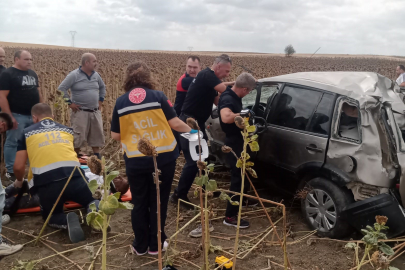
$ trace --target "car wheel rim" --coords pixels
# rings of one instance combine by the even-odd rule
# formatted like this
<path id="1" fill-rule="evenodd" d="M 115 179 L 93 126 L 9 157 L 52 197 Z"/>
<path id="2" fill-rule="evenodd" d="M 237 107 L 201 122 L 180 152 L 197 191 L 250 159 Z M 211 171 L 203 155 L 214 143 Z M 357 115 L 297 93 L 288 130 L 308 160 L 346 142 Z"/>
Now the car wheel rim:
<path id="1" fill-rule="evenodd" d="M 336 223 L 336 207 L 334 202 L 332 199 L 325 191 L 317 189 L 312 189 L 307 195 L 305 201 L 305 208 L 306 214 L 313 227 L 317 229 L 322 232 L 329 232 L 335 227 Z"/>

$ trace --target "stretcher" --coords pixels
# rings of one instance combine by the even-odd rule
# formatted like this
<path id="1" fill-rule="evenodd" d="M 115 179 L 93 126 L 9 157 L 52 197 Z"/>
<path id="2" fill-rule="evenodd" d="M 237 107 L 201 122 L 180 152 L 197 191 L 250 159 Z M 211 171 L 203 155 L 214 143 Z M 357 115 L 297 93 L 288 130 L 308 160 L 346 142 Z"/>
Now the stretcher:
<path id="1" fill-rule="evenodd" d="M 25 213 L 31 213 L 40 212 L 40 208 L 39 206 L 37 207 L 27 208 L 23 209 L 19 209 L 16 213 L 20 214 Z M 83 207 L 79 204 L 74 202 L 68 201 L 69 202 L 65 202 L 64 207 L 68 209 L 71 209 L 79 208 Z M 125 202 L 133 200 L 132 199 L 132 195 L 129 189 L 125 194 L 121 196 L 121 201 Z"/>

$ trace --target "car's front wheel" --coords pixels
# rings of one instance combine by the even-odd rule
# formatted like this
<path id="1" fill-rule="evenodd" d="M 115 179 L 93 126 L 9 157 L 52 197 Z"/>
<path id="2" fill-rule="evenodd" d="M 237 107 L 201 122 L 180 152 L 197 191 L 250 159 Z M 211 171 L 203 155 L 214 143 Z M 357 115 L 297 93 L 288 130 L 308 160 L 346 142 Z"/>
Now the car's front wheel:
<path id="1" fill-rule="evenodd" d="M 342 214 L 344 207 L 345 207 L 355 201 L 350 191 L 344 188 L 341 188 L 324 178 L 319 177 L 311 180 L 306 184 L 303 194 L 304 196 L 301 200 L 301 206 L 302 212 L 309 226 L 314 230 L 318 230 L 318 235 L 323 237 L 336 238 L 341 238 L 350 234 L 353 230 L 353 229 L 344 218 Z"/>

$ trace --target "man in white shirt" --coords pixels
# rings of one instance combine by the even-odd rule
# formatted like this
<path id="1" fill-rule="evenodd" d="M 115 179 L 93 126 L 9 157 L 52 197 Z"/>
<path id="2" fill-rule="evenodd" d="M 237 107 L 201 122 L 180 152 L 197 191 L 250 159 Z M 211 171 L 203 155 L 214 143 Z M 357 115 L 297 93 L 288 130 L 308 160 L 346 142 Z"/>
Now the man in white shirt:
<path id="1" fill-rule="evenodd" d="M 405 87 L 405 69 L 404 65 L 398 65 L 396 69 L 396 73 L 398 77 L 396 80 L 397 84 L 401 87 Z"/>

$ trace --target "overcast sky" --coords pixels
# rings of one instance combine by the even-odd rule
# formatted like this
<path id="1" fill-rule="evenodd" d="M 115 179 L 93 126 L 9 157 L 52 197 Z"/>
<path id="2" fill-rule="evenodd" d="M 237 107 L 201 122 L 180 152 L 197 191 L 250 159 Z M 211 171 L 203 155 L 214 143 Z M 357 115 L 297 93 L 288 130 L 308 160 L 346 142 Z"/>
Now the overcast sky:
<path id="1" fill-rule="evenodd" d="M 0 41 L 35 43 L 70 46 L 71 38 L 69 31 L 73 30 L 77 31 L 75 45 L 79 47 L 120 49 L 177 50 L 184 51 L 190 46 L 196 51 L 232 51 L 282 53 L 286 45 L 292 44 L 298 53 L 311 53 L 321 46 L 319 53 L 401 55 L 405 55 L 405 0 L 239 0 L 45 0 L 0 0 Z"/>

